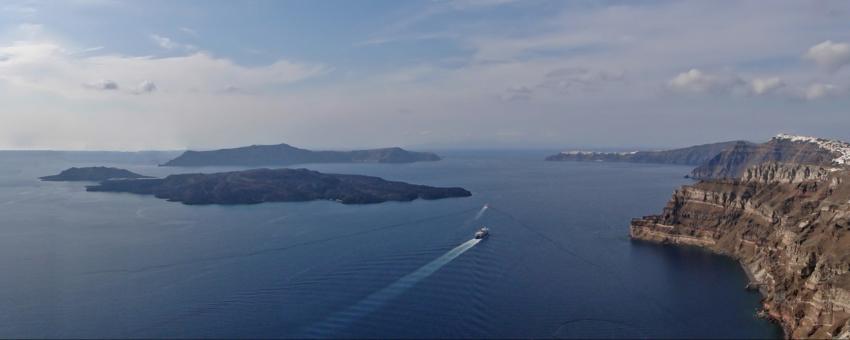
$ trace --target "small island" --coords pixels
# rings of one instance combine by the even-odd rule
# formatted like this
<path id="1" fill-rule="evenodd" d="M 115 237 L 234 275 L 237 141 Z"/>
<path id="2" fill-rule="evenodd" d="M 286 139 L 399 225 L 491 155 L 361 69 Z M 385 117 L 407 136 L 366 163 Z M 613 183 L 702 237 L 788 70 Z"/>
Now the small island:
<path id="1" fill-rule="evenodd" d="M 454 197 L 467 197 L 472 195 L 469 191 L 458 187 L 444 188 L 390 181 L 376 177 L 359 175 L 327 174 L 305 169 L 254 169 L 250 170 L 205 174 L 183 174 L 171 175 L 161 179 L 130 179 L 108 180 L 96 185 L 87 187 L 87 191 L 98 192 L 123 192 L 155 196 L 159 198 L 191 205 L 210 204 L 254 204 L 266 202 L 292 202 L 318 200 L 331 200 L 346 204 L 360 204 L 379 203 L 389 201 L 410 201 L 418 199 L 430 200 Z"/>
<path id="2" fill-rule="evenodd" d="M 82 167 L 80 168 L 74 167 L 67 169 L 56 175 L 40 177 L 41 180 L 46 181 L 103 181 L 111 179 L 133 179 L 152 178 L 147 176 L 142 175 L 123 169 L 111 167 Z"/>
<path id="3" fill-rule="evenodd" d="M 161 166 L 181 166 L 186 167 L 209 166 L 276 166 L 312 163 L 408 163 L 440 160 L 439 156 L 433 153 L 425 152 L 413 152 L 397 147 L 364 150 L 342 151 L 316 151 L 298 148 L 287 144 L 278 144 L 276 145 L 255 145 L 244 147 L 206 151 L 187 151 L 176 158 L 165 163 Z"/>

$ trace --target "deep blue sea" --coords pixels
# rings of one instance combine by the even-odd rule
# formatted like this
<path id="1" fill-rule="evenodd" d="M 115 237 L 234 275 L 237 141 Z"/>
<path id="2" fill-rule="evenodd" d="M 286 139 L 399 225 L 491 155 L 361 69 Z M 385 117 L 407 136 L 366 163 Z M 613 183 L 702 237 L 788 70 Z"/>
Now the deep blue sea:
<path id="1" fill-rule="evenodd" d="M 630 241 L 627 234 L 630 218 L 659 212 L 690 168 L 680 166 L 603 163 L 543 162 L 546 151 L 482 152 L 444 152 L 444 161 L 408 164 L 331 164 L 298 166 L 326 172 L 365 174 L 420 184 L 463 187 L 473 192 L 473 197 L 370 205 L 346 205 L 325 201 L 234 206 L 189 206 L 140 195 L 85 192 L 84 183 L 40 182 L 36 177 L 50 175 L 72 166 L 115 165 L 148 175 L 229 170 L 237 168 L 171 168 L 155 166 L 174 154 L 0 152 L 0 337 L 464 337 L 678 337 L 779 338 L 782 332 L 769 322 L 755 317 L 761 296 L 745 290 L 746 276 L 735 261 L 696 249 L 665 246 Z M 491 229 L 491 237 L 479 242 L 471 241 L 473 232 L 484 224 Z"/>

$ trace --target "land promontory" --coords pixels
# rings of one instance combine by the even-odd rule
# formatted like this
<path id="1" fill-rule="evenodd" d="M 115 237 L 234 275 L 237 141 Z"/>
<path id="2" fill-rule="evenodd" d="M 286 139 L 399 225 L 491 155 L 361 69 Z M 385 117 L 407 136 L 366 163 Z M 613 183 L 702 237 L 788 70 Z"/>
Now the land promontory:
<path id="1" fill-rule="evenodd" d="M 67 169 L 56 175 L 40 177 L 41 180 L 46 181 L 102 181 L 112 179 L 130 179 L 149 178 L 148 176 L 144 176 L 124 169 L 109 167 L 74 167 Z"/>
<path id="2" fill-rule="evenodd" d="M 587 151 L 566 151 L 546 157 L 546 161 L 591 161 L 614 162 L 651 163 L 688 165 L 700 165 L 711 159 L 722 152 L 731 148 L 737 145 L 754 145 L 753 143 L 742 141 L 731 141 L 717 143 L 698 145 L 684 148 L 656 151 L 609 152 Z"/>
<path id="3" fill-rule="evenodd" d="M 409 151 L 398 147 L 362 150 L 344 151 L 315 151 L 299 148 L 286 144 L 279 144 L 275 145 L 255 145 L 244 147 L 206 151 L 187 151 L 162 165 L 166 166 L 268 166 L 313 163 L 406 163 L 426 161 L 437 161 L 441 158 L 434 153 Z"/>
<path id="4" fill-rule="evenodd" d="M 692 177 L 702 179 L 697 183 L 677 189 L 660 214 L 634 219 L 630 227 L 630 236 L 634 239 L 665 243 L 699 246 L 738 259 L 751 279 L 750 287 L 757 289 L 763 294 L 763 314 L 779 322 L 789 338 L 850 338 L 850 181 L 850 143 L 804 136 L 779 135 L 766 143 L 755 145 L 738 145 L 723 152 L 695 170 Z"/>
<path id="5" fill-rule="evenodd" d="M 320 200 L 331 200 L 346 204 L 357 204 L 378 203 L 388 201 L 410 201 L 418 199 L 432 200 L 453 197 L 468 197 L 472 194 L 463 188 L 453 187 L 446 188 L 417 185 L 394 181 L 388 181 L 377 177 L 357 175 L 329 174 L 304 169 L 256 169 L 251 170 L 205 174 L 183 174 L 171 175 L 161 179 L 109 180 L 96 185 L 87 187 L 87 191 L 104 192 L 123 192 L 148 195 L 186 204 L 253 204 L 265 202 L 286 202 Z"/>

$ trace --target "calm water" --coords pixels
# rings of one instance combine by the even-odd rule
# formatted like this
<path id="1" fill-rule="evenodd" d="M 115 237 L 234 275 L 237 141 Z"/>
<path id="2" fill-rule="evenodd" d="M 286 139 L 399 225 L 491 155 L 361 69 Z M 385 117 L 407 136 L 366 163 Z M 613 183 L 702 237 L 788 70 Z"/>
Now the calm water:
<path id="1" fill-rule="evenodd" d="M 423 184 L 461 186 L 474 192 L 471 198 L 350 206 L 330 202 L 274 203 L 246 206 L 187 206 L 146 196 L 85 192 L 83 183 L 39 182 L 35 177 L 52 174 L 71 166 L 114 165 L 156 177 L 172 173 L 225 170 L 221 168 L 189 169 L 155 167 L 170 155 L 154 154 L 132 156 L 103 153 L 38 153 L 0 152 L 0 305 L 0 337 L 388 337 L 781 337 L 777 327 L 754 317 L 760 296 L 743 290 L 747 278 L 735 262 L 694 249 L 661 246 L 629 241 L 627 231 L 629 218 L 659 211 L 689 168 L 674 166 L 539 161 L 548 152 L 448 153 L 445 161 L 402 165 L 303 165 L 319 171 L 366 174 Z M 472 233 L 483 224 L 493 229 L 491 237 L 480 242 L 470 241 Z"/>

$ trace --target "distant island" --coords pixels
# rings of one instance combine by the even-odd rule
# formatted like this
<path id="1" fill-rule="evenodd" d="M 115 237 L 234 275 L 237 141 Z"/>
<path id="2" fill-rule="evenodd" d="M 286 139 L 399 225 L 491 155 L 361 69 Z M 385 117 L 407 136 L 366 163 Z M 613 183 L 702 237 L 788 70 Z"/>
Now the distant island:
<path id="1" fill-rule="evenodd" d="M 56 175 L 40 177 L 41 180 L 46 181 L 103 181 L 111 179 L 132 179 L 151 178 L 124 169 L 109 167 L 104 167 L 82 167 L 80 168 L 74 167 L 67 169 Z"/>
<path id="2" fill-rule="evenodd" d="M 377 177 L 357 175 L 327 174 L 305 169 L 256 169 L 251 170 L 205 174 L 185 174 L 171 175 L 161 179 L 134 179 L 108 180 L 96 185 L 87 187 L 87 191 L 98 192 L 123 192 L 148 195 L 186 204 L 253 204 L 265 202 L 287 202 L 321 200 L 331 200 L 346 204 L 359 204 L 378 203 L 388 201 L 410 201 L 418 199 L 432 200 L 453 197 L 468 197 L 472 194 L 461 187 L 443 188 L 389 181 Z"/>
<path id="3" fill-rule="evenodd" d="M 408 151 L 397 147 L 365 150 L 343 151 L 315 151 L 299 148 L 286 144 L 276 145 L 255 145 L 244 147 L 206 151 L 187 151 L 176 158 L 165 163 L 161 166 L 265 166 L 286 165 L 310 163 L 407 163 L 425 161 L 437 161 L 441 158 L 433 153 Z"/>
<path id="4" fill-rule="evenodd" d="M 706 144 L 676 149 L 657 151 L 610 152 L 580 151 L 566 151 L 555 155 L 547 156 L 546 161 L 592 161 L 615 162 L 650 163 L 669 164 L 694 165 L 694 166 L 703 164 L 722 152 L 736 146 L 752 146 L 756 144 L 744 141 L 731 141 L 725 142 Z"/>

